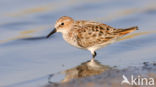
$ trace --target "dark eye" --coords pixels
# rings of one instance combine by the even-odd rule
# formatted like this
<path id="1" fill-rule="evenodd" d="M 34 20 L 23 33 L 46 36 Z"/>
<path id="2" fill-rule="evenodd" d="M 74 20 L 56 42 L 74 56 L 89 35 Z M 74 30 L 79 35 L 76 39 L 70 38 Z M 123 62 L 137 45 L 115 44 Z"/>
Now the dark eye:
<path id="1" fill-rule="evenodd" d="M 61 25 L 64 25 L 64 23 L 61 23 Z"/>

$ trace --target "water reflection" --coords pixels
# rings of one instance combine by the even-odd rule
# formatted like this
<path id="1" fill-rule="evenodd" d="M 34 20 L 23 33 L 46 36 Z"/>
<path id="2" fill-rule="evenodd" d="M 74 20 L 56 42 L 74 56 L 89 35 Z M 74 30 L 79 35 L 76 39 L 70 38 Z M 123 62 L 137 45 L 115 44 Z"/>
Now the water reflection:
<path id="1" fill-rule="evenodd" d="M 112 67 L 105 65 L 101 64 L 99 61 L 95 60 L 91 59 L 93 60 L 91 60 L 84 62 L 77 66 L 73 68 L 69 69 L 66 70 L 58 74 L 65 74 L 65 76 L 63 80 L 61 81 L 62 83 L 71 81 L 71 80 L 80 78 L 87 77 L 100 74 L 108 70 L 112 69 Z M 51 81 L 51 77 L 52 78 L 56 75 L 52 74 L 51 74 L 49 78 L 49 83 L 53 83 L 53 81 Z"/>
<path id="2" fill-rule="evenodd" d="M 39 40 L 46 39 L 46 36 L 41 36 L 39 37 L 35 37 L 23 38 L 19 40 Z"/>
<path id="3" fill-rule="evenodd" d="M 102 65 L 98 63 L 100 62 L 92 61 L 99 64 L 95 65 L 99 67 L 97 68 L 95 69 L 95 66 L 94 68 L 91 66 L 93 69 L 89 69 L 89 70 L 85 68 L 84 71 L 88 72 L 90 70 L 94 70 L 90 72 L 95 72 L 95 76 L 97 73 L 101 75 L 91 77 L 91 78 L 76 79 L 76 80 L 72 81 L 68 80 L 71 81 L 66 83 L 52 84 L 48 84 L 43 87 L 147 87 L 148 82 L 152 81 L 150 82 L 154 85 L 149 86 L 152 87 L 156 87 L 156 84 L 154 84 L 156 79 L 156 63 L 154 62 L 152 63 L 148 62 L 144 62 L 143 65 L 139 66 L 130 66 L 126 68 L 122 69 L 112 69 L 109 67 L 103 67 L 106 65 Z M 78 76 L 78 72 L 82 72 L 81 71 L 81 69 L 77 69 L 73 68 L 75 70 L 74 72 L 71 68 L 71 73 L 68 73 L 63 81 L 67 78 L 68 75 L 71 76 L 75 77 L 76 76 L 72 74 L 75 72 L 77 77 L 79 78 L 81 78 L 81 76 L 80 77 Z M 131 79 L 131 78 L 139 79 L 139 80 L 133 81 L 137 83 L 132 85 L 127 84 L 123 83 L 121 86 L 121 82 L 124 81 Z M 146 81 L 144 81 L 142 85 L 137 85 L 138 81 L 141 80 L 142 79 L 146 79 Z M 87 63 L 91 63 L 91 61 L 87 62 L 85 62 L 85 65 L 81 64 L 83 66 L 87 66 L 88 68 L 88 64 L 90 68 L 90 64 Z M 154 80 L 148 80 L 149 78 Z M 100 74 L 101 73 L 102 72 L 106 72 L 101 74 Z M 88 73 L 85 73 L 82 75 L 86 74 Z M 130 84 L 131 84 L 131 80 L 130 82 Z M 99 71 L 100 69 L 100 73 Z M 79 74 L 81 75 L 81 74 L 83 73 Z M 84 77 L 86 77 L 85 75 Z M 102 68 L 99 68 L 100 67 Z M 96 70 L 97 69 L 97 72 Z M 109 70 L 110 69 L 112 70 Z"/>

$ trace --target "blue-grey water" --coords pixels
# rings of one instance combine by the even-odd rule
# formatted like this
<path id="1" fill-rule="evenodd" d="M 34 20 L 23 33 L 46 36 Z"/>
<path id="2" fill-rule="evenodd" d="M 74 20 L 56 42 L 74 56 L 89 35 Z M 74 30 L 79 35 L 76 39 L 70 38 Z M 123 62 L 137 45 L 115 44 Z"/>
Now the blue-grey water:
<path id="1" fill-rule="evenodd" d="M 73 47 L 66 43 L 62 38 L 61 34 L 59 33 L 56 34 L 49 39 L 41 38 L 48 34 L 52 30 L 57 19 L 62 16 L 70 16 L 77 20 L 81 19 L 98 21 L 112 26 L 118 28 L 125 28 L 133 26 L 139 26 L 139 30 L 132 33 L 125 39 L 115 43 L 97 51 L 98 55 L 96 59 L 105 65 L 113 66 L 117 66 L 120 68 L 131 66 L 140 66 L 144 62 L 156 62 L 156 1 L 154 0 L 0 0 L 0 87 L 36 87 L 41 86 L 47 83 L 47 77 L 49 74 L 59 72 L 76 66 L 92 58 L 90 52 Z M 33 39 L 33 37 L 38 37 L 41 39 Z M 30 39 L 23 39 L 25 38 L 32 38 Z"/>

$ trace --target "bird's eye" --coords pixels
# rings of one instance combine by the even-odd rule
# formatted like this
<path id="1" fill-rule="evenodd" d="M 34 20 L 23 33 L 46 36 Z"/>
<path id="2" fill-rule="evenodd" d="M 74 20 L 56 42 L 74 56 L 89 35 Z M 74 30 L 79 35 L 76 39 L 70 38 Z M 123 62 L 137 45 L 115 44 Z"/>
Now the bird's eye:
<path id="1" fill-rule="evenodd" d="M 61 25 L 64 25 L 64 23 L 61 23 Z"/>

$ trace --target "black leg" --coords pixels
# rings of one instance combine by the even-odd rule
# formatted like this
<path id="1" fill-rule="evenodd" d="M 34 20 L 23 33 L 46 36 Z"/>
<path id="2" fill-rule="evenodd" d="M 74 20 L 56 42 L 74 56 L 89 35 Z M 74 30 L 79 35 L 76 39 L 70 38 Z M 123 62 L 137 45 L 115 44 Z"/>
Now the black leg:
<path id="1" fill-rule="evenodd" d="M 92 54 L 92 57 L 95 58 L 97 54 L 94 50 L 94 54 Z"/>

